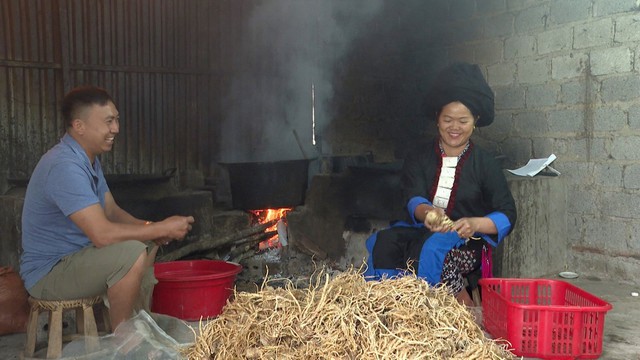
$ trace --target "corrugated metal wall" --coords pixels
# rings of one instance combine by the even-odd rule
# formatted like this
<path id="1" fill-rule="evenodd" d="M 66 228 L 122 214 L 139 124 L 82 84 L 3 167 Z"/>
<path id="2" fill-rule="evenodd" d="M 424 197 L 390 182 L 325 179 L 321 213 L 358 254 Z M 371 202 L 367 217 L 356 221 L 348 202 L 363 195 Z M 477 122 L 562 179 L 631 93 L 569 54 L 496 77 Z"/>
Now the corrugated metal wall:
<path id="1" fill-rule="evenodd" d="M 107 173 L 158 173 L 170 168 L 207 170 L 217 150 L 215 143 L 220 107 L 218 103 L 225 80 L 221 69 L 232 67 L 231 60 L 224 56 L 227 47 L 239 38 L 240 21 L 248 12 L 248 6 L 230 1 L 188 0 L 2 0 L 0 4 L 0 194 L 8 189 L 7 179 L 28 177 L 42 154 L 58 140 L 62 133 L 62 120 L 59 114 L 59 104 L 65 92 L 77 85 L 92 84 L 104 87 L 110 91 L 121 114 L 121 132 L 113 151 L 101 157 Z"/>

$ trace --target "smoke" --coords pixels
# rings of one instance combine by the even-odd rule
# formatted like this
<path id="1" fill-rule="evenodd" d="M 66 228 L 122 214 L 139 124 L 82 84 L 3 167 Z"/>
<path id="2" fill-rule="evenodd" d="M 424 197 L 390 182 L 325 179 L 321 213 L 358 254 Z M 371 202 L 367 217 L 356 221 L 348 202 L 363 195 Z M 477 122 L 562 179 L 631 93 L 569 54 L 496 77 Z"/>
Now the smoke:
<path id="1" fill-rule="evenodd" d="M 329 123 L 331 111 L 327 108 L 334 91 L 332 82 L 334 70 L 352 43 L 366 28 L 367 24 L 381 9 L 384 0 L 267 0 L 254 7 L 243 27 L 239 43 L 233 45 L 232 61 L 234 65 L 229 74 L 229 87 L 223 105 L 220 146 L 220 157 L 223 162 L 269 161 L 313 158 L 328 151 L 330 146 L 322 141 L 323 128 Z M 312 84 L 315 90 L 315 146 L 312 124 Z"/>

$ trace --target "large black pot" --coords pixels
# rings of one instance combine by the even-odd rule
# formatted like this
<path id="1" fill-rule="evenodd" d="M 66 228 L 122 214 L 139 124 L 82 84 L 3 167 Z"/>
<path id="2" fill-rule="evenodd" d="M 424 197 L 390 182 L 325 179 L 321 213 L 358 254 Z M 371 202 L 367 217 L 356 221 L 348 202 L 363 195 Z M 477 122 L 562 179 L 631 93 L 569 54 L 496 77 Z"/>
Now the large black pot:
<path id="1" fill-rule="evenodd" d="M 250 210 L 258 210 L 262 209 L 292 207 L 303 204 L 307 188 L 309 160 L 288 160 L 284 161 L 264 162 L 229 163 L 221 164 L 228 169 L 233 206 L 237 209 Z"/>

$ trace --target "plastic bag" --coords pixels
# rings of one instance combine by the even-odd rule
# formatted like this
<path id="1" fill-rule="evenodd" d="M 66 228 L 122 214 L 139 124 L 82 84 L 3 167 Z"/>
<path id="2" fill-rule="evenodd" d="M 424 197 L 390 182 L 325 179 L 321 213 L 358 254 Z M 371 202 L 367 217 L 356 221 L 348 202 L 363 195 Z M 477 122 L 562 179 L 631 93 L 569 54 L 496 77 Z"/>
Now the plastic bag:
<path id="1" fill-rule="evenodd" d="M 84 346 L 84 338 L 77 339 L 63 347 L 62 358 L 84 358 L 114 360 L 131 359 L 170 360 L 181 359 L 180 348 L 190 345 L 195 341 L 195 332 L 189 325 L 180 319 L 158 314 L 149 315 L 146 311 L 140 311 L 137 315 L 119 325 L 113 333 L 99 338 L 100 349 L 97 353 L 86 354 Z"/>
<path id="2" fill-rule="evenodd" d="M 26 328 L 28 321 L 30 307 L 28 303 L 28 295 L 23 282 L 19 275 L 9 267 L 0 267 L 0 335 L 15 333 L 21 333 L 26 332 Z"/>

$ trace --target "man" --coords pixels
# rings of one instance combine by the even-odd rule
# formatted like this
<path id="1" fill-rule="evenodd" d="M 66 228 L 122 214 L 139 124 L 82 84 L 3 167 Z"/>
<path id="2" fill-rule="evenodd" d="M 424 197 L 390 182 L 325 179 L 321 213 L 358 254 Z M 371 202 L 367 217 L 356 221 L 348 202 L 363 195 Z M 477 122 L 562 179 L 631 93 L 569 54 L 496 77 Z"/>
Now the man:
<path id="1" fill-rule="evenodd" d="M 191 216 L 173 216 L 156 223 L 135 218 L 117 205 L 106 183 L 98 156 L 111 150 L 119 130 L 119 114 L 111 97 L 104 89 L 88 86 L 73 89 L 63 99 L 62 110 L 66 131 L 60 142 L 43 155 L 32 174 L 25 197 L 22 219 L 22 240 L 23 252 L 21 256 L 20 273 L 31 296 L 41 299 L 56 300 L 72 299 L 106 294 L 110 307 L 110 318 L 113 329 L 133 315 L 134 305 L 138 299 L 143 276 L 153 261 L 159 245 L 184 238 L 195 219 Z M 148 251 L 145 242 L 149 242 L 154 246 Z"/>

